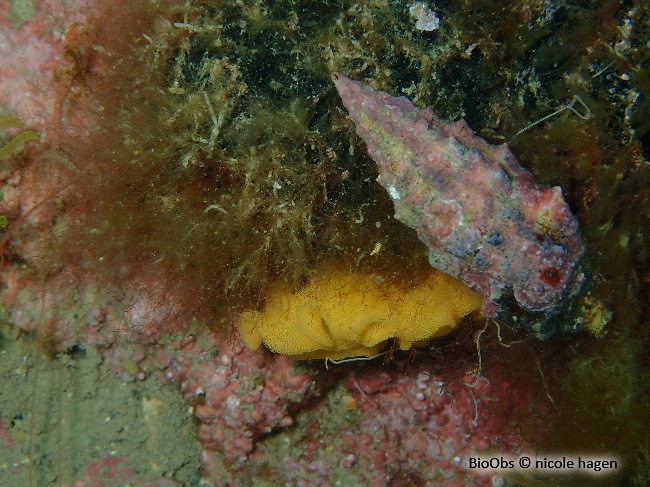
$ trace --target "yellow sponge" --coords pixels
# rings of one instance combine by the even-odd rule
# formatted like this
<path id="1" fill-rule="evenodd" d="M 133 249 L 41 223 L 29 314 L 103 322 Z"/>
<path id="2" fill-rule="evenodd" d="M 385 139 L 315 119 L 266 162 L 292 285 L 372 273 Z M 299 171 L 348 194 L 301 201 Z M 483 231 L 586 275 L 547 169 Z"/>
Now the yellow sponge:
<path id="1" fill-rule="evenodd" d="M 350 274 L 335 270 L 325 271 L 299 292 L 291 293 L 279 289 L 272 293 L 263 312 L 243 312 L 238 327 L 240 334 L 249 349 L 257 349 L 263 342 L 270 350 L 299 359 L 317 359 L 321 358 L 340 359 L 359 356 L 373 356 L 380 352 L 390 338 L 395 338 L 404 351 L 414 344 L 419 345 L 432 338 L 450 333 L 463 317 L 481 306 L 481 297 L 457 279 L 433 269 L 430 274 L 413 288 L 405 289 L 369 274 Z"/>

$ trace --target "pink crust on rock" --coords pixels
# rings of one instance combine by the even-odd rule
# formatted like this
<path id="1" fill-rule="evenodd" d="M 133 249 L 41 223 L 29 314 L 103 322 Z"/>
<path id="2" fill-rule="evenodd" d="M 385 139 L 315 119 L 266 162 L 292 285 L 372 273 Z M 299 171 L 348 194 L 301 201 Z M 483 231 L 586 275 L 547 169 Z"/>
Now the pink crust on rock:
<path id="1" fill-rule="evenodd" d="M 343 468 L 359 479 L 344 485 L 383 486 L 411 476 L 431 485 L 460 486 L 490 486 L 495 473 L 468 469 L 463 463 L 470 456 L 492 450 L 517 455 L 531 449 L 518 426 L 506 411 L 528 411 L 532 404 L 528 390 L 539 390 L 532 378 L 514 379 L 503 374 L 501 363 L 483 364 L 480 376 L 449 359 L 442 365 L 431 360 L 416 360 L 403 370 L 373 362 L 360 369 L 348 365 L 331 368 L 329 372 L 297 368 L 286 355 L 248 351 L 236 336 L 229 337 L 192 324 L 191 318 L 163 337 L 167 310 L 157 307 L 164 289 L 123 297 L 122 293 L 92 289 L 91 276 L 76 284 L 52 275 L 43 290 L 21 274 L 19 265 L 0 274 L 6 285 L 0 292 L 0 304 L 10 307 L 17 327 L 32 331 L 44 321 L 51 323 L 45 331 L 61 349 L 98 349 L 107 368 L 124 382 L 141 382 L 143 387 L 162 388 L 175 383 L 190 407 L 196 422 L 206 485 L 235 485 L 236 479 L 263 478 L 274 485 L 334 485 Z M 79 472 L 74 487 L 104 485 L 163 485 L 160 479 L 147 484 L 140 474 L 146 466 L 127 456 L 88 457 L 86 473 Z M 21 448 L 5 418 L 0 424 L 0 447 Z M 535 417 L 544 421 L 556 410 L 535 402 Z"/>
<path id="2" fill-rule="evenodd" d="M 530 172 L 521 167 L 506 144 L 496 146 L 475 135 L 464 120 L 448 124 L 440 120 L 429 110 L 416 108 L 406 97 L 394 97 L 336 73 L 332 76 L 334 83 L 356 127 L 356 132 L 367 144 L 369 154 L 378 165 L 379 173 L 378 181 L 389 193 L 394 203 L 396 218 L 416 230 L 421 241 L 429 247 L 431 265 L 460 279 L 483 295 L 483 314 L 494 317 L 500 310 L 497 300 L 511 292 L 524 309 L 553 313 L 569 290 L 578 288 L 584 279 L 575 269 L 585 250 L 576 222 L 558 187 L 547 188 L 536 185 Z"/>

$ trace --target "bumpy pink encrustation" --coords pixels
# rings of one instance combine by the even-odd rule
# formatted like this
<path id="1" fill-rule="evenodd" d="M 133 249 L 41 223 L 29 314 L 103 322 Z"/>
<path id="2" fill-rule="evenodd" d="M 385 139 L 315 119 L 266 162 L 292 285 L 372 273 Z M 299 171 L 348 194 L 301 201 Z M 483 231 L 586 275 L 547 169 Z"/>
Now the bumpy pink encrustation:
<path id="1" fill-rule="evenodd" d="M 476 135 L 463 119 L 449 124 L 437 118 L 430 110 L 417 108 L 406 97 L 394 97 L 336 73 L 333 80 L 358 134 L 366 143 L 369 154 L 377 164 L 379 171 L 378 181 L 388 192 L 394 203 L 396 218 L 416 230 L 420 239 L 429 248 L 431 265 L 462 280 L 482 295 L 484 301 L 482 311 L 485 316 L 498 316 L 504 302 L 512 297 L 527 311 L 553 314 L 567 294 L 583 285 L 584 275 L 576 269 L 585 249 L 576 221 L 559 187 L 548 188 L 536 185 L 531 173 L 522 168 L 506 144 L 492 145 Z"/>

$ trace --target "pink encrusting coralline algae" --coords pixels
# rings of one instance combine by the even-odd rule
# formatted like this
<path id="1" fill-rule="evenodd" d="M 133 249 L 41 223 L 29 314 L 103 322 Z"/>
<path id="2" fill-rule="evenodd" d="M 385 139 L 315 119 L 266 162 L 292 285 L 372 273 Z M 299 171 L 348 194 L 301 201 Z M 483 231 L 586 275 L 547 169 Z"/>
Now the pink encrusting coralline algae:
<path id="1" fill-rule="evenodd" d="M 585 248 L 578 229 L 578 224 L 558 187 L 547 188 L 536 185 L 530 172 L 521 167 L 506 144 L 496 146 L 475 135 L 464 119 L 448 124 L 438 119 L 430 110 L 417 108 L 406 97 L 394 97 L 336 73 L 333 80 L 358 134 L 364 141 L 379 170 L 378 182 L 387 190 L 394 203 L 396 218 L 416 230 L 420 239 L 430 249 L 430 262 L 434 267 L 459 278 L 482 295 L 484 303 L 482 311 L 485 316 L 498 316 L 512 295 L 523 310 L 547 317 L 554 315 L 567 295 L 580 289 L 586 277 L 577 268 Z"/>

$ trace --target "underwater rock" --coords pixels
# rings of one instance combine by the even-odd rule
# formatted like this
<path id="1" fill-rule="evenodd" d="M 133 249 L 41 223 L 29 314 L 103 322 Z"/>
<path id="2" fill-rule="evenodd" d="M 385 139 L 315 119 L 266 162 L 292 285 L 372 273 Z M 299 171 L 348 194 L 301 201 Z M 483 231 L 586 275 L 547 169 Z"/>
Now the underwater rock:
<path id="1" fill-rule="evenodd" d="M 419 238 L 429 249 L 431 266 L 462 280 L 483 296 L 482 313 L 488 317 L 507 318 L 517 326 L 533 330 L 540 338 L 571 329 L 567 323 L 546 326 L 563 311 L 567 297 L 577 295 L 585 281 L 585 275 L 578 266 L 585 249 L 575 218 L 558 187 L 547 188 L 536 185 L 530 172 L 521 167 L 507 145 L 492 145 L 476 136 L 464 120 L 448 124 L 438 119 L 430 110 L 416 108 L 406 97 L 394 97 L 336 73 L 332 76 L 334 83 L 356 127 L 356 132 L 365 142 L 379 169 L 378 181 L 388 192 L 394 203 L 396 218 L 417 231 Z"/>

